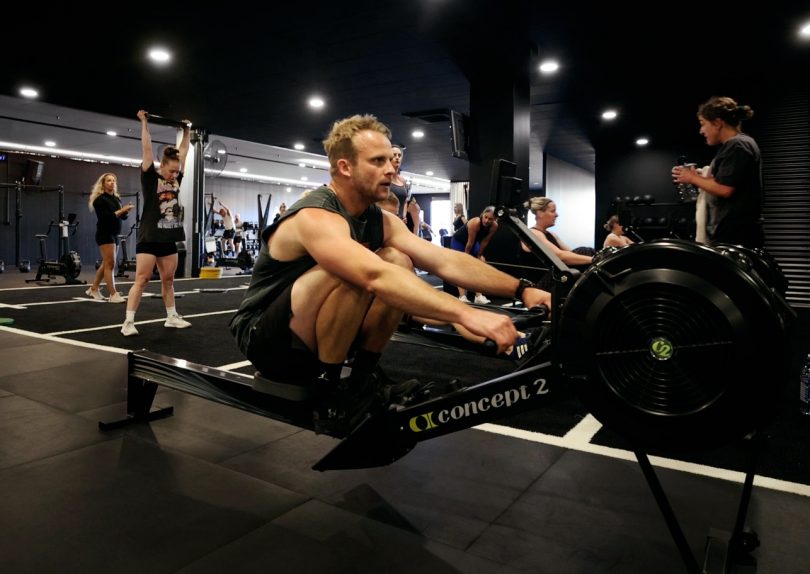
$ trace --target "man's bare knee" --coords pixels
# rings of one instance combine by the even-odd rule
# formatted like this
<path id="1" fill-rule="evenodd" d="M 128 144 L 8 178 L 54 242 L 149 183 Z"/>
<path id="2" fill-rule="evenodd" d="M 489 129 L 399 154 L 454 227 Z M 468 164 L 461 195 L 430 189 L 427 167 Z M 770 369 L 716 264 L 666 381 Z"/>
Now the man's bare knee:
<path id="1" fill-rule="evenodd" d="M 413 263 L 410 257 L 406 254 L 393 247 L 384 247 L 375 252 L 379 257 L 385 261 L 407 269 L 413 269 Z"/>

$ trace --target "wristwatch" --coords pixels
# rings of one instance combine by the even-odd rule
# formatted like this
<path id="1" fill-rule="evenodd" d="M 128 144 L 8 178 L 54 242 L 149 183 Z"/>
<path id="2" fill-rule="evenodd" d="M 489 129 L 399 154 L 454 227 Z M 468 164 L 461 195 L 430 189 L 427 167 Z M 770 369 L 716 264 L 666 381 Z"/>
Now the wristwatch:
<path id="1" fill-rule="evenodd" d="M 524 278 L 520 278 L 519 283 L 514 294 L 514 300 L 522 300 L 522 294 L 526 288 L 535 288 L 534 283 Z"/>

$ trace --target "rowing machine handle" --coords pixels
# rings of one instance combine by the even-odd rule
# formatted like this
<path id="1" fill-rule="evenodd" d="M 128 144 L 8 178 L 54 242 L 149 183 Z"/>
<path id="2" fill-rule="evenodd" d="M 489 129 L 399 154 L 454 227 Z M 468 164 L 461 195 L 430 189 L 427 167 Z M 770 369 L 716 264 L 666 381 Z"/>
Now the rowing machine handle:
<path id="1" fill-rule="evenodd" d="M 542 326 L 543 323 L 549 319 L 550 311 L 548 307 L 544 305 L 539 305 L 529 309 L 525 312 L 517 315 L 512 318 L 512 321 L 518 331 L 524 331 L 528 329 L 536 328 Z"/>

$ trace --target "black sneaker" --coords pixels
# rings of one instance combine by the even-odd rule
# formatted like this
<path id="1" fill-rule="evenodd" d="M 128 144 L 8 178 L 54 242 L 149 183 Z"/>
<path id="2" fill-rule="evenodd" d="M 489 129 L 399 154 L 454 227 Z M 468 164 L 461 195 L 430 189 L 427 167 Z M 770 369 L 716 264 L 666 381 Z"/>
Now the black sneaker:
<path id="1" fill-rule="evenodd" d="M 458 380 L 442 383 L 432 381 L 425 383 L 421 382 L 417 379 L 411 379 L 401 382 L 396 382 L 389 378 L 378 365 L 373 375 L 376 384 L 377 394 L 384 405 L 394 405 L 406 407 L 440 397 L 460 389 L 462 386 Z"/>
<path id="2" fill-rule="evenodd" d="M 318 380 L 315 384 L 319 395 L 316 399 L 316 406 L 313 412 L 313 423 L 316 434 L 325 434 L 339 438 L 344 438 L 366 418 L 373 412 L 375 407 L 379 402 L 375 394 L 359 392 L 350 388 L 347 379 L 342 379 L 337 385 L 324 380 Z"/>

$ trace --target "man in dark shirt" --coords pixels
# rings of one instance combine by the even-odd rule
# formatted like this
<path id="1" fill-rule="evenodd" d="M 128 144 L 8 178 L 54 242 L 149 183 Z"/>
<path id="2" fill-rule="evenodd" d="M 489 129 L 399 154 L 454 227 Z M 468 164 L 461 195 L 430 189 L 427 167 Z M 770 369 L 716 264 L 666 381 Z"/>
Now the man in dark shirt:
<path id="1" fill-rule="evenodd" d="M 336 122 L 324 143 L 330 164 L 331 182 L 293 204 L 279 220 L 263 231 L 261 252 L 254 267 L 250 286 L 230 326 L 244 355 L 267 377 L 305 384 L 312 382 L 327 395 L 339 386 L 341 369 L 351 349 L 356 351 L 348 390 L 363 388 L 403 313 L 459 324 L 475 334 L 493 340 L 501 353 L 514 344 L 519 335 L 508 317 L 469 306 L 427 284 L 413 273 L 414 265 L 464 287 L 508 297 L 518 295 L 529 306 L 550 305 L 550 293 L 529 286 L 464 253 L 443 249 L 412 234 L 397 216 L 381 210 L 375 203 L 387 197 L 394 172 L 389 129 L 372 116 L 356 116 Z"/>

